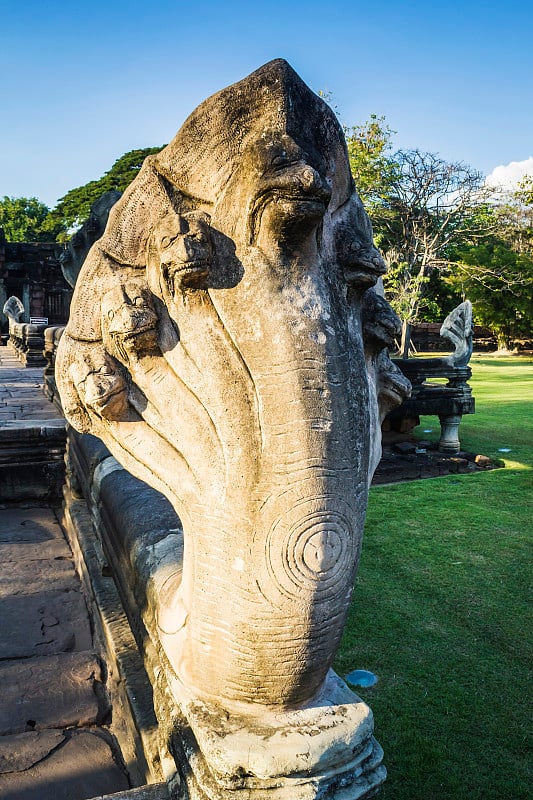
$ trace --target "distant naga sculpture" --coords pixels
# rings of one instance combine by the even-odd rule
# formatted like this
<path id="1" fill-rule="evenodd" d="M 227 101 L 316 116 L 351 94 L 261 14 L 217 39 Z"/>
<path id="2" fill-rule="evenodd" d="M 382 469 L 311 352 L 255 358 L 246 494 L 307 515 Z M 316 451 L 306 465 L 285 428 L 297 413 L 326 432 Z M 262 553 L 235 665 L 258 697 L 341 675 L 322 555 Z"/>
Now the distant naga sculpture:
<path id="1" fill-rule="evenodd" d="M 57 377 L 65 412 L 75 429 L 99 436 L 125 468 L 169 497 L 183 523 L 184 550 L 166 556 L 164 581 L 156 576 L 155 623 L 147 623 L 174 695 L 209 766 L 209 779 L 192 758 L 194 797 L 218 796 L 210 783 L 253 793 L 285 785 L 290 800 L 325 791 L 348 798 L 371 796 L 384 777 L 380 749 L 372 738 L 371 713 L 330 670 L 347 616 L 360 552 L 369 482 L 380 453 L 380 417 L 407 395 L 410 386 L 385 354 L 399 330 L 399 321 L 378 291 L 385 265 L 372 240 L 372 226 L 353 185 L 343 133 L 333 111 L 306 86 L 286 62 L 278 59 L 200 104 L 165 150 L 148 158 L 136 179 L 111 211 L 106 231 L 89 253 L 75 288 L 70 321 L 60 344 Z"/>
<path id="2" fill-rule="evenodd" d="M 8 298 L 3 307 L 3 313 L 8 317 L 10 321 L 15 322 L 19 322 L 25 310 L 24 306 L 20 299 L 15 296 L 12 296 Z"/>
<path id="3" fill-rule="evenodd" d="M 440 336 L 449 340 L 454 345 L 454 352 L 447 359 L 451 365 L 458 367 L 465 366 L 469 363 L 473 350 L 473 335 L 474 331 L 473 324 L 472 306 L 471 301 L 466 300 L 454 309 L 445 319 L 440 329 Z"/>

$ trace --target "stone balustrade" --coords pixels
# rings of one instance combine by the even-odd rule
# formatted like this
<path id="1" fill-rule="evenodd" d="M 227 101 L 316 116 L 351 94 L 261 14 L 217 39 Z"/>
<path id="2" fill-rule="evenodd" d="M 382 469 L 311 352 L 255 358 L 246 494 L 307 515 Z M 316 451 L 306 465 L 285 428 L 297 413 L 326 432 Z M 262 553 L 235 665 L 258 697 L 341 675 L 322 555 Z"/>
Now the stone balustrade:
<path id="1" fill-rule="evenodd" d="M 44 339 L 43 356 L 46 361 L 43 374 L 44 380 L 44 392 L 48 399 L 61 409 L 61 404 L 56 382 L 55 377 L 55 361 L 58 344 L 65 328 L 64 324 L 56 326 L 47 327 L 44 333 Z"/>
<path id="2" fill-rule="evenodd" d="M 43 354 L 45 339 L 45 331 L 48 327 L 47 323 L 34 324 L 17 322 L 10 318 L 9 323 L 9 340 L 13 347 L 20 361 L 27 367 L 37 367 L 46 365 L 46 360 Z"/>

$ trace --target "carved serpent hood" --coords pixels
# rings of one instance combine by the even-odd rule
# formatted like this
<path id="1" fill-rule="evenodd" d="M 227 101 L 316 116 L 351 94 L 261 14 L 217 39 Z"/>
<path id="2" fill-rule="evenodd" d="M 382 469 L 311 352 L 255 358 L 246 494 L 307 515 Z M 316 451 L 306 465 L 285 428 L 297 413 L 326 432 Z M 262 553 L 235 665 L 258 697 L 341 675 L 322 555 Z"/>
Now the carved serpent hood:
<path id="1" fill-rule="evenodd" d="M 104 237 L 92 248 L 79 279 L 58 361 L 58 379 L 65 411 L 75 428 L 99 435 L 128 470 L 167 495 L 182 518 L 186 549 L 160 587 L 157 611 L 160 641 L 176 676 L 199 696 L 213 696 L 227 705 L 238 702 L 293 706 L 307 702 L 320 688 L 340 641 L 358 561 L 366 505 L 370 458 L 374 462 L 379 397 L 375 342 L 365 349 L 362 311 L 365 295 L 385 268 L 372 240 L 372 229 L 353 185 L 343 134 L 333 111 L 306 86 L 286 62 L 277 59 L 199 105 L 167 148 L 149 160 L 112 212 Z M 395 326 L 386 310 L 388 331 Z"/>

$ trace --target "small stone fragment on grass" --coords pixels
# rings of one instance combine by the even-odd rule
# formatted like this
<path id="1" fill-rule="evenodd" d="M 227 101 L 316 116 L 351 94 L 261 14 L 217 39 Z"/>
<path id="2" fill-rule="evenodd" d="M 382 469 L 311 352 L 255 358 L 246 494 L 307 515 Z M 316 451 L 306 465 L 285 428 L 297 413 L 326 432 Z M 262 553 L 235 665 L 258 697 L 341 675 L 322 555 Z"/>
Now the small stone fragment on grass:
<path id="1" fill-rule="evenodd" d="M 394 450 L 399 453 L 403 455 L 412 454 L 416 452 L 416 445 L 412 442 L 398 442 L 394 444 Z"/>

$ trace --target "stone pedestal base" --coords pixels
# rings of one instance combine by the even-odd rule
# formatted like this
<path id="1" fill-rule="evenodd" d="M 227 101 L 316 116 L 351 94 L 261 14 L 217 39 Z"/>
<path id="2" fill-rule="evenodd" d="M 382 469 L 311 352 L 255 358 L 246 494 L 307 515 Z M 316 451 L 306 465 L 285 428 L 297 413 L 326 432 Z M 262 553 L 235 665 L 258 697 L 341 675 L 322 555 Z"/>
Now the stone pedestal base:
<path id="1" fill-rule="evenodd" d="M 439 415 L 441 427 L 441 435 L 438 446 L 439 451 L 455 453 L 460 451 L 460 442 L 458 434 L 460 424 L 463 415 Z"/>
<path id="2" fill-rule="evenodd" d="M 343 800 L 361 800 L 375 796 L 387 773 L 382 763 L 382 749 L 373 736 L 373 719 L 371 711 L 331 670 L 320 694 L 308 707 L 286 712 L 267 710 L 252 715 L 250 706 L 229 714 L 221 707 L 200 701 L 191 694 L 181 682 L 174 680 L 170 688 L 185 717 L 176 725 L 172 747 L 177 764 L 184 768 L 182 774 L 190 800 L 236 800 L 241 796 L 247 800 L 312 800 L 316 798 Z"/>

